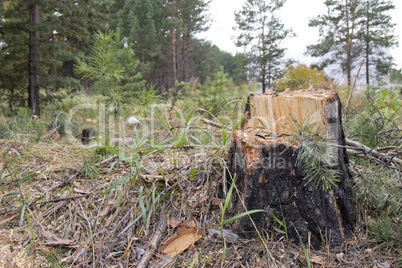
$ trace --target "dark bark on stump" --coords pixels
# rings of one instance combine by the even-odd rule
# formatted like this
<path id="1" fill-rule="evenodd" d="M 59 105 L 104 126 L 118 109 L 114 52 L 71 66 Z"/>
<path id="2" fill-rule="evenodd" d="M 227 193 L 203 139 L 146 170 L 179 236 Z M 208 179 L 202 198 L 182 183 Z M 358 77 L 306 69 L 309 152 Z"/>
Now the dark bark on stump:
<path id="1" fill-rule="evenodd" d="M 272 213 L 280 219 L 286 222 L 288 238 L 298 244 L 301 239 L 306 246 L 310 232 L 310 242 L 313 248 L 319 248 L 323 239 L 332 246 L 338 246 L 342 244 L 345 238 L 351 234 L 353 230 L 355 218 L 352 202 L 352 180 L 347 168 L 348 160 L 345 147 L 345 139 L 342 128 L 341 117 L 341 105 L 338 97 L 335 93 L 324 101 L 325 105 L 332 104 L 324 116 L 326 120 L 329 135 L 339 146 L 335 150 L 337 156 L 335 166 L 339 173 L 339 183 L 327 191 L 323 191 L 312 183 L 305 181 L 303 168 L 296 165 L 298 150 L 297 146 L 288 142 L 285 135 L 278 137 L 271 136 L 265 140 L 252 129 L 237 130 L 233 132 L 232 143 L 227 160 L 228 170 L 226 176 L 227 182 L 230 186 L 231 178 L 236 173 L 236 186 L 240 193 L 240 198 L 235 192 L 232 196 L 229 212 L 235 215 L 244 211 L 243 202 L 247 210 L 262 209 Z M 255 229 L 249 217 L 245 216 L 234 222 L 232 228 L 242 236 L 251 238 L 255 236 Z M 273 231 L 273 226 L 278 227 L 278 225 L 269 213 L 256 213 L 251 216 L 258 228 Z"/>

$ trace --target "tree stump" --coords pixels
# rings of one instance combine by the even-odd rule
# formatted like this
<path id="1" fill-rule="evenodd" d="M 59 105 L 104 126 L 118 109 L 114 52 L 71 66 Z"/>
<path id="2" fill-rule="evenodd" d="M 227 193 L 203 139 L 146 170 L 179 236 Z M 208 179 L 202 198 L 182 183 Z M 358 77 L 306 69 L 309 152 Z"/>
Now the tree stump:
<path id="1" fill-rule="evenodd" d="M 86 128 L 82 130 L 82 138 L 81 136 L 82 143 L 83 145 L 87 145 L 89 144 L 90 136 L 90 129 Z"/>
<path id="2" fill-rule="evenodd" d="M 227 161 L 226 181 L 229 186 L 233 177 L 239 194 L 233 193 L 228 212 L 232 214 L 238 214 L 246 210 L 263 209 L 268 213 L 255 213 L 241 218 L 234 222 L 232 228 L 244 237 L 255 237 L 255 228 L 250 218 L 252 218 L 257 228 L 273 231 L 273 227 L 281 228 L 277 221 L 272 216 L 270 212 L 287 226 L 281 229 L 286 232 L 288 238 L 296 243 L 309 243 L 315 248 L 319 248 L 323 240 L 331 246 L 340 246 L 346 237 L 353 231 L 355 218 L 352 202 L 352 179 L 347 169 L 348 161 L 345 147 L 345 137 L 342 129 L 341 114 L 341 103 L 336 93 L 331 90 L 320 90 L 319 89 L 256 95 L 250 95 L 242 128 L 233 131 L 232 142 Z M 324 140 L 330 144 L 326 150 L 330 150 L 330 164 L 327 168 L 335 171 L 335 185 L 325 189 L 307 178 L 309 172 L 307 163 L 297 161 L 300 150 L 300 141 L 293 138 L 299 136 L 300 126 L 311 126 L 313 132 L 321 130 L 324 134 Z"/>

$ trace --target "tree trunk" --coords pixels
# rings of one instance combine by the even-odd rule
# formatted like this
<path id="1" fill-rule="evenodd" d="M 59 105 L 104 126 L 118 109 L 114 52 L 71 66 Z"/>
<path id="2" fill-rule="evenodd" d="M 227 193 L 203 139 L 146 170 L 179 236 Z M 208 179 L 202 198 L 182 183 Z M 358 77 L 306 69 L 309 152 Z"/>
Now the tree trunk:
<path id="1" fill-rule="evenodd" d="M 369 34 L 369 17 L 367 14 L 366 20 L 367 18 L 366 25 L 366 47 L 365 52 L 366 70 L 366 83 L 368 89 L 369 83 L 369 76 L 370 78 L 369 69 L 369 51 L 370 47 Z M 368 10 L 367 12 L 369 12 Z"/>
<path id="2" fill-rule="evenodd" d="M 369 69 L 369 42 L 367 39 L 366 44 L 366 51 L 365 55 L 366 67 L 366 83 L 368 89 L 369 83 L 369 79 L 370 81 L 369 76 L 370 78 Z"/>
<path id="3" fill-rule="evenodd" d="M 262 63 L 261 68 L 262 69 L 261 74 L 262 82 L 261 80 L 262 84 L 262 93 L 265 93 L 266 91 L 266 64 L 264 63 Z"/>
<path id="4" fill-rule="evenodd" d="M 270 89 L 272 87 L 271 84 L 271 78 L 272 72 L 271 74 L 272 69 L 271 66 L 271 62 L 269 59 L 268 66 L 268 88 Z"/>
<path id="5" fill-rule="evenodd" d="M 175 30 L 173 29 L 171 29 L 171 41 L 172 59 L 172 63 L 173 81 L 173 87 L 175 83 L 175 82 L 177 79 L 176 56 L 176 49 L 175 34 Z"/>
<path id="6" fill-rule="evenodd" d="M 351 86 L 351 56 L 352 48 L 351 31 L 349 23 L 349 17 L 348 2 L 349 1 L 345 0 L 345 4 L 346 24 L 346 32 L 347 30 L 346 37 L 346 52 L 347 56 L 346 63 L 347 83 L 348 86 Z"/>
<path id="7" fill-rule="evenodd" d="M 366 34 L 365 41 L 366 45 L 365 52 L 366 70 L 366 84 L 368 89 L 369 83 L 369 76 L 370 78 L 369 69 L 369 55 L 370 43 L 369 38 L 370 32 L 369 34 L 370 16 L 369 17 L 370 9 L 370 1 L 367 1 L 366 12 L 367 12 L 366 19 Z"/>
<path id="8" fill-rule="evenodd" d="M 30 6 L 30 19 L 31 29 L 30 33 L 29 54 L 29 74 L 28 97 L 28 105 L 32 110 L 32 114 L 36 116 L 40 116 L 39 95 L 39 87 L 38 83 L 39 75 L 39 51 L 37 47 L 37 43 L 39 39 L 39 32 L 37 28 L 39 21 L 39 8 L 38 4 L 33 4 L 33 2 Z"/>
<path id="9" fill-rule="evenodd" d="M 347 80 L 347 84 L 350 88 L 351 84 L 351 56 L 352 44 L 350 39 L 348 36 L 347 47 L 347 57 L 346 64 Z"/>
<path id="10" fill-rule="evenodd" d="M 319 248 L 323 239 L 332 246 L 339 246 L 353 230 L 354 224 L 354 209 L 352 205 L 352 180 L 347 169 L 348 159 L 346 154 L 345 143 L 341 120 L 341 104 L 336 92 L 327 90 L 306 90 L 294 92 L 285 92 L 268 95 L 250 95 L 246 112 L 247 117 L 244 123 L 244 127 L 233 132 L 232 142 L 227 161 L 228 170 L 226 174 L 227 183 L 231 184 L 231 178 L 235 177 L 235 183 L 240 195 L 233 194 L 229 208 L 229 214 L 236 215 L 246 210 L 263 209 L 268 213 L 257 213 L 250 215 L 258 228 L 273 231 L 273 227 L 280 227 L 270 214 L 270 212 L 286 224 L 286 237 L 298 244 L 301 240 L 306 246 L 308 242 L 315 248 Z M 330 151 L 332 167 L 327 167 L 337 171 L 335 185 L 325 190 L 305 178 L 307 169 L 305 164 L 298 164 L 297 159 L 299 150 L 298 143 L 291 135 L 295 135 L 296 122 L 301 125 L 305 122 L 314 123 L 313 129 L 325 129 L 326 141 L 333 145 L 326 149 Z M 248 216 L 239 219 L 234 222 L 232 228 L 245 237 L 255 237 L 255 228 Z"/>
<path id="11" fill-rule="evenodd" d="M 185 30 L 182 37 L 183 44 L 182 53 L 183 62 L 182 63 L 183 77 L 183 81 L 188 82 L 188 72 L 189 74 L 188 65 L 188 43 L 187 45 L 189 34 L 188 36 L 187 30 Z"/>

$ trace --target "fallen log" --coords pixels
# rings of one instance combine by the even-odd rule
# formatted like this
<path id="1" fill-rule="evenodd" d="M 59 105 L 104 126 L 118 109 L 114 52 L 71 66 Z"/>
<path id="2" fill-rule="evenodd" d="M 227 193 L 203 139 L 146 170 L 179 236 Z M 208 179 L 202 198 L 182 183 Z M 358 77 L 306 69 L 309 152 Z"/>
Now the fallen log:
<path id="1" fill-rule="evenodd" d="M 302 91 L 255 95 L 250 95 L 246 109 L 244 127 L 233 131 L 231 147 L 228 155 L 226 179 L 229 185 L 234 177 L 236 188 L 239 194 L 232 197 L 228 212 L 233 215 L 249 210 L 264 209 L 268 213 L 256 213 L 235 221 L 231 228 L 244 237 L 255 237 L 255 227 L 271 231 L 282 226 L 282 231 L 288 238 L 296 243 L 301 241 L 305 244 L 310 243 L 315 248 L 320 248 L 322 240 L 332 246 L 338 246 L 353 232 L 355 217 L 352 202 L 352 179 L 347 169 L 348 161 L 341 119 L 341 104 L 336 92 L 329 90 L 304 90 Z M 303 151 L 304 159 L 300 160 L 303 146 L 314 147 L 314 139 L 321 136 L 325 151 L 321 157 L 321 151 Z M 327 173 L 332 175 L 327 187 L 323 187 L 324 179 Z M 278 219 L 286 226 L 278 225 Z M 314 159 L 315 169 L 310 166 Z"/>

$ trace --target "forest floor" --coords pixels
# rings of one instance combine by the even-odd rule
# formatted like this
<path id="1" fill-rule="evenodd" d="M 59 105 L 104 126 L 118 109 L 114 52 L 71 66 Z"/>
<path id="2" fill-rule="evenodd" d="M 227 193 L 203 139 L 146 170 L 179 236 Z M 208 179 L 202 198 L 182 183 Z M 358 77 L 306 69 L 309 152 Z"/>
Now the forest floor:
<path id="1" fill-rule="evenodd" d="M 98 162 L 85 166 L 84 162 L 95 153 L 101 153 L 97 149 L 85 150 L 83 145 L 65 143 L 61 140 L 33 143 L 11 140 L 0 140 L 0 267 L 137 267 L 141 258 L 150 252 L 152 257 L 147 267 L 399 267 L 402 253 L 370 239 L 363 221 L 370 220 L 369 210 L 364 217 L 359 214 L 354 235 L 338 248 L 325 247 L 317 252 L 306 245 L 306 249 L 287 241 L 280 233 L 264 232 L 262 239 L 247 240 L 237 237 L 229 224 L 225 225 L 226 230 L 223 240 L 219 227 L 222 212 L 219 205 L 225 203 L 219 193 L 224 181 L 225 154 L 210 148 L 189 146 L 150 153 L 133 162 L 106 153 Z M 156 246 L 152 252 L 151 244 Z"/>

